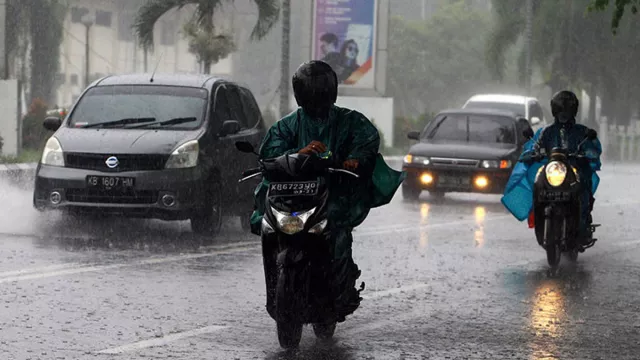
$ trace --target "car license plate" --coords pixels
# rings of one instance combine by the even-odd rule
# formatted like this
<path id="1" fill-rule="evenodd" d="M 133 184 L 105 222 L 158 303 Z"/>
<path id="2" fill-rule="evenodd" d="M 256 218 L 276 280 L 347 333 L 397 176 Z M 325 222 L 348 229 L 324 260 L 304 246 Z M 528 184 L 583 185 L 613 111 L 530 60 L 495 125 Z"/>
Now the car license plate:
<path id="1" fill-rule="evenodd" d="M 438 181 L 439 185 L 458 187 L 465 187 L 470 186 L 470 178 L 466 177 L 444 176 L 439 176 Z"/>
<path id="2" fill-rule="evenodd" d="M 269 196 L 273 197 L 296 196 L 313 196 L 318 194 L 319 183 L 316 181 L 310 181 L 306 182 L 286 182 L 270 183 Z"/>
<path id="3" fill-rule="evenodd" d="M 107 176 L 87 176 L 87 186 L 95 188 L 109 190 L 116 190 L 132 188 L 134 187 L 134 178 L 129 177 Z"/>

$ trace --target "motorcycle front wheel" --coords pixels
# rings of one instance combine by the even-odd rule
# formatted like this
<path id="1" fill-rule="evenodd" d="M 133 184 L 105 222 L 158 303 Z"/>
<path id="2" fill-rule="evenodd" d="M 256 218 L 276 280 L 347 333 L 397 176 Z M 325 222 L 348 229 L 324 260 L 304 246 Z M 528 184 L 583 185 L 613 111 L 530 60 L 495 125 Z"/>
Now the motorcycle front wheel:
<path id="1" fill-rule="evenodd" d="M 281 347 L 285 349 L 289 349 L 297 347 L 299 344 L 301 339 L 303 324 L 291 322 L 282 322 L 277 322 L 277 327 L 278 339 Z"/>
<path id="2" fill-rule="evenodd" d="M 562 234 L 560 234 L 561 229 L 559 225 L 555 219 L 547 219 L 547 228 L 545 233 L 546 243 L 546 250 L 548 265 L 555 269 L 559 264 L 561 259 L 561 252 L 559 244 Z"/>
<path id="3" fill-rule="evenodd" d="M 336 327 L 336 322 L 333 322 L 324 324 L 319 323 L 313 324 L 313 329 L 315 334 L 317 338 L 325 340 L 332 338 L 334 334 Z"/>

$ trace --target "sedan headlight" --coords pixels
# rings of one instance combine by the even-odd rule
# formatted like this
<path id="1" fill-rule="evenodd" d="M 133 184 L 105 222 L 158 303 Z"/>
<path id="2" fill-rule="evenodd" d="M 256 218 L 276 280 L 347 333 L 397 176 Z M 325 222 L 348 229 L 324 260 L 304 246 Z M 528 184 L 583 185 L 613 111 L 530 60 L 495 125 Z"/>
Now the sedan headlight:
<path id="1" fill-rule="evenodd" d="M 512 164 L 513 163 L 509 160 L 486 160 L 482 161 L 481 166 L 486 169 L 496 168 L 505 169 L 511 168 Z"/>
<path id="2" fill-rule="evenodd" d="M 403 159 L 404 163 L 410 163 L 428 165 L 430 164 L 430 159 L 427 157 L 419 156 L 415 156 L 411 154 L 407 154 Z"/>
<path id="3" fill-rule="evenodd" d="M 188 168 L 195 167 L 197 164 L 199 152 L 199 144 L 197 140 L 193 140 L 185 143 L 180 146 L 175 150 L 173 152 L 166 163 L 165 168 Z"/>
<path id="4" fill-rule="evenodd" d="M 63 151 L 59 142 L 55 137 L 50 137 L 46 143 L 42 155 L 41 160 L 41 164 L 45 165 L 54 166 L 65 167 L 64 156 Z"/>
<path id="5" fill-rule="evenodd" d="M 550 185 L 555 187 L 560 185 L 564 183 L 566 176 L 567 170 L 566 166 L 562 163 L 555 161 L 551 161 L 546 167 L 546 178 Z"/>
<path id="6" fill-rule="evenodd" d="M 286 213 L 279 211 L 272 207 L 271 209 L 277 221 L 277 226 L 280 230 L 286 234 L 291 235 L 299 232 L 303 230 L 306 222 L 309 218 L 316 210 L 316 208 L 303 212 Z"/>

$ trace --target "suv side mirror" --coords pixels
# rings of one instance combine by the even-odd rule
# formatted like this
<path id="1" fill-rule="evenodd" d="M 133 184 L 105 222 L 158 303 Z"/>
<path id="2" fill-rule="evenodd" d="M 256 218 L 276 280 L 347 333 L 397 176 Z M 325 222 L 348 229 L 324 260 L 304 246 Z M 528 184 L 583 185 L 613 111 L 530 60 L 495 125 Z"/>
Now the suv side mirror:
<path id="1" fill-rule="evenodd" d="M 241 129 L 241 125 L 238 121 L 234 120 L 226 120 L 222 125 L 222 127 L 219 135 L 220 137 L 224 137 L 230 135 L 237 134 Z"/>
<path id="2" fill-rule="evenodd" d="M 420 132 L 418 131 L 410 131 L 407 135 L 408 139 L 415 140 L 420 140 Z"/>
<path id="3" fill-rule="evenodd" d="M 59 118 L 54 116 L 49 116 L 51 117 L 46 117 L 43 123 L 44 128 L 50 131 L 56 131 L 61 127 L 62 123 L 62 119 Z"/>
<path id="4" fill-rule="evenodd" d="M 523 135 L 526 139 L 530 139 L 533 138 L 534 134 L 533 129 L 530 127 L 529 127 L 524 130 L 523 131 Z"/>
<path id="5" fill-rule="evenodd" d="M 538 117 L 532 117 L 530 121 L 532 125 L 536 125 L 540 123 L 541 123 L 541 119 Z"/>
<path id="6" fill-rule="evenodd" d="M 239 141 L 235 142 L 235 144 L 236 148 L 241 152 L 246 153 L 255 153 L 255 150 L 252 144 L 246 141 Z"/>

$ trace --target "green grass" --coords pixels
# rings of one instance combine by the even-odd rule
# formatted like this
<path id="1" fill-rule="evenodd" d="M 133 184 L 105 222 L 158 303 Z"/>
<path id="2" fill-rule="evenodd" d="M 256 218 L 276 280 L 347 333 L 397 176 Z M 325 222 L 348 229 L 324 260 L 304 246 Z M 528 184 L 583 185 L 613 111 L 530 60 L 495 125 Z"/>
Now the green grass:
<path id="1" fill-rule="evenodd" d="M 34 163 L 39 162 L 42 152 L 42 150 L 27 149 L 23 149 L 18 156 L 8 156 L 0 155 L 0 164 L 28 163 Z"/>

